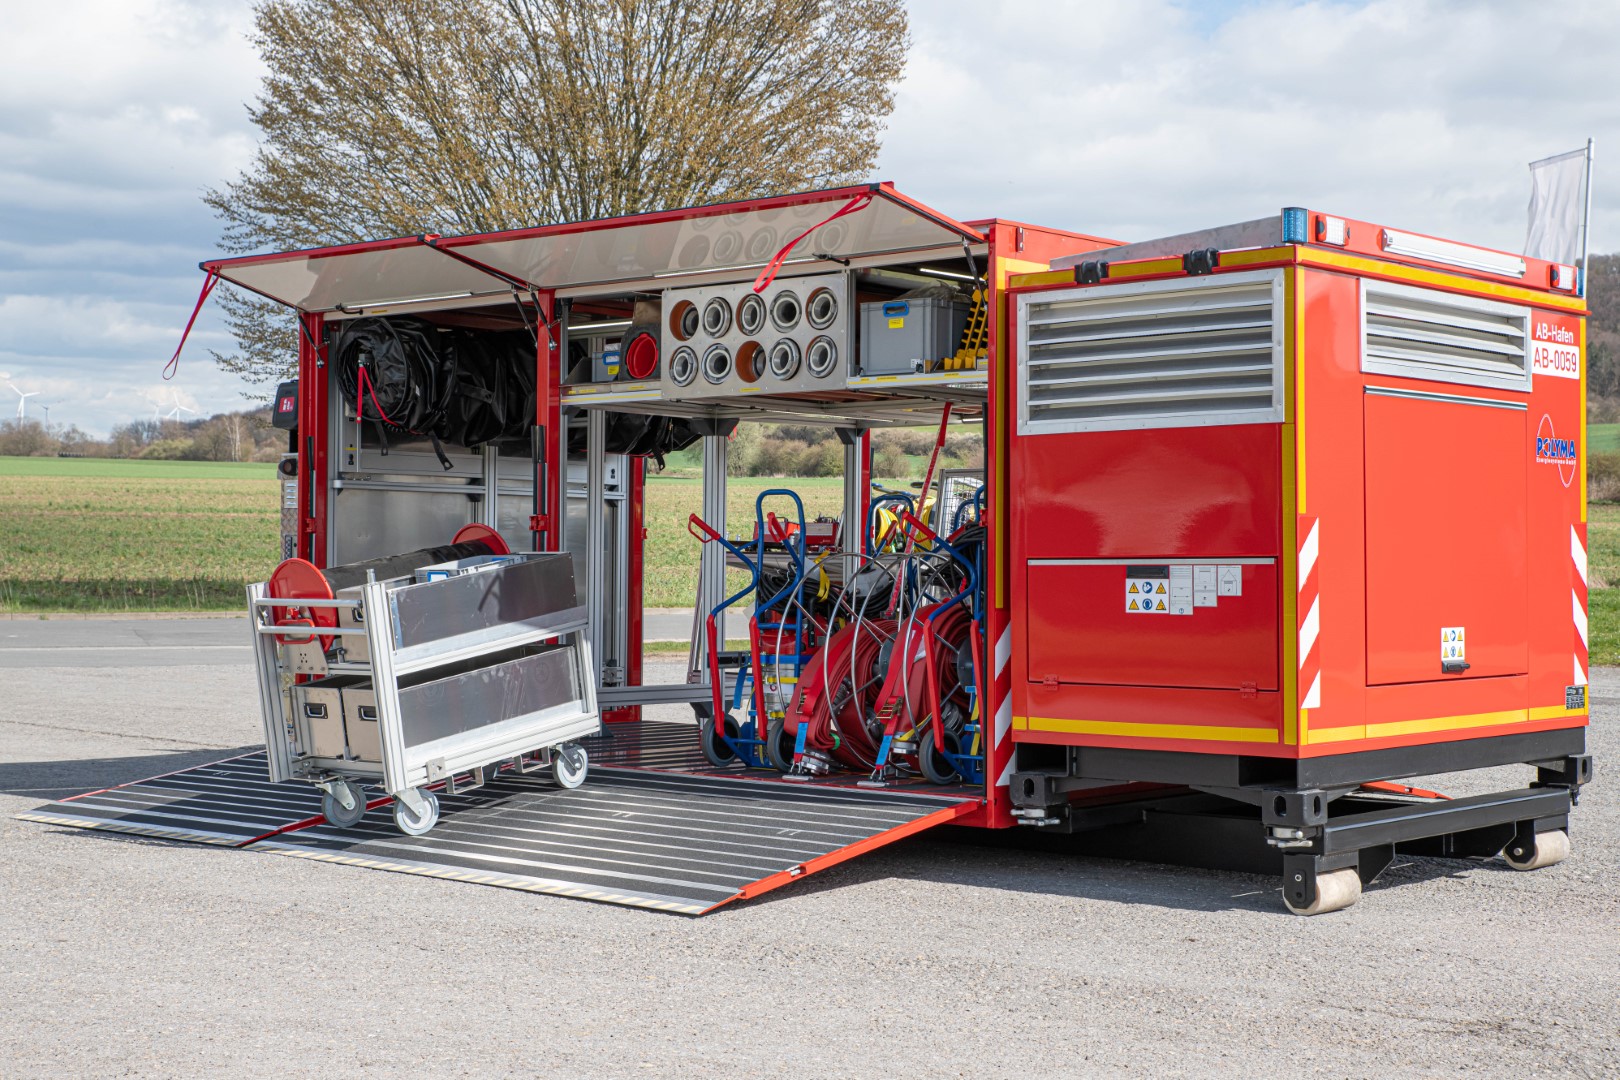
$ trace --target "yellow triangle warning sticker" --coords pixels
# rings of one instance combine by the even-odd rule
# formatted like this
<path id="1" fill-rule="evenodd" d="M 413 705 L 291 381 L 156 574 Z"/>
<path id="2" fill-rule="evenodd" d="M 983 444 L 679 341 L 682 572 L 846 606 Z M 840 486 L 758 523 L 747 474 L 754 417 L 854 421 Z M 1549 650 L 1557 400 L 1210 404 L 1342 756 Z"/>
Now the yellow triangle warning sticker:
<path id="1" fill-rule="evenodd" d="M 1133 599 L 1129 603 L 1128 610 L 1133 611 L 1139 610 L 1137 601 Z"/>
<path id="2" fill-rule="evenodd" d="M 1129 587 L 1128 592 L 1131 594 L 1137 594 L 1139 591 L 1136 584 L 1132 582 Z"/>
<path id="3" fill-rule="evenodd" d="M 1155 590 L 1155 594 L 1165 594 L 1167 590 L 1165 584 L 1161 581 Z"/>
<path id="4" fill-rule="evenodd" d="M 1160 611 L 1166 610 L 1166 605 L 1164 601 L 1160 600 L 1157 604 L 1155 610 Z"/>

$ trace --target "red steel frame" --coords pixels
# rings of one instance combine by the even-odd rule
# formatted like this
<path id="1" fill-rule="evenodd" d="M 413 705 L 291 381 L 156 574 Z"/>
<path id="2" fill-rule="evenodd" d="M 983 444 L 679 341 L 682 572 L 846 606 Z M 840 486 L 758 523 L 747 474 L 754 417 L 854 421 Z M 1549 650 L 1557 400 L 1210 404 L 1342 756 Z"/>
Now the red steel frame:
<path id="1" fill-rule="evenodd" d="M 1006 785 L 1012 762 L 1012 741 L 1008 736 L 1011 707 L 1011 624 L 1008 605 L 1006 465 L 1011 397 L 1011 364 L 1005 349 L 1010 340 L 1000 296 L 1012 274 L 1043 269 L 1055 257 L 1108 247 L 1112 240 L 993 218 L 962 224 L 900 194 L 888 182 L 611 219 L 461 237 L 411 236 L 298 252 L 286 252 L 205 263 L 206 270 L 300 257 L 326 257 L 426 245 L 511 282 L 510 275 L 485 267 L 464 250 L 493 241 L 594 231 L 622 226 L 842 200 L 866 193 L 887 199 L 989 248 L 987 283 L 991 316 L 987 339 L 990 373 L 985 429 L 988 496 L 985 514 L 989 575 L 984 669 L 995 668 L 981 691 L 986 738 L 987 799 L 961 817 L 960 824 L 999 828 L 1013 825 Z M 544 552 L 563 548 L 561 494 L 566 483 L 566 461 L 560 460 L 561 434 L 562 358 L 555 330 L 558 310 L 555 289 L 533 289 L 542 330 L 538 344 L 536 421 L 542 430 L 544 461 L 538 483 L 540 500 L 530 523 Z M 326 555 L 328 440 L 326 379 L 320 377 L 325 360 L 300 337 L 300 434 L 309 441 L 300 446 L 300 517 L 312 562 L 323 566 Z M 644 470 L 632 469 L 629 505 L 631 594 L 628 620 L 632 644 L 626 663 L 628 681 L 635 685 L 641 673 Z M 863 432 L 860 445 L 862 491 L 868 491 L 871 472 L 871 437 Z M 313 340 L 320 341 L 322 315 L 299 314 Z M 631 719 L 639 710 L 623 709 L 607 719 Z"/>

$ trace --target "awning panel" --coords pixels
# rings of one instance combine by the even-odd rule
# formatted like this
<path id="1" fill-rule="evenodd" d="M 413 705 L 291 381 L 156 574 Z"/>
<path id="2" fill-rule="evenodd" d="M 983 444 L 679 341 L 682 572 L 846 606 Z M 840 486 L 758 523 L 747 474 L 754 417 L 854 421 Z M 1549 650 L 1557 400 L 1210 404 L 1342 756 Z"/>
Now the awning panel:
<path id="1" fill-rule="evenodd" d="M 697 209 L 672 211 L 485 235 L 437 239 L 434 244 L 541 288 L 561 289 L 727 270 L 750 271 L 763 267 L 789 242 L 855 200 L 870 198 L 867 206 L 818 227 L 792 250 L 789 262 L 824 255 L 846 258 L 924 250 L 984 240 L 978 232 L 902 197 L 885 185 L 869 185 Z"/>
<path id="2" fill-rule="evenodd" d="M 444 298 L 449 301 L 511 292 L 511 285 L 499 277 L 472 266 L 430 246 L 422 237 L 414 237 L 337 247 L 203 263 L 203 269 L 216 271 L 223 279 L 280 302 L 310 312 L 371 308 L 412 301 Z"/>

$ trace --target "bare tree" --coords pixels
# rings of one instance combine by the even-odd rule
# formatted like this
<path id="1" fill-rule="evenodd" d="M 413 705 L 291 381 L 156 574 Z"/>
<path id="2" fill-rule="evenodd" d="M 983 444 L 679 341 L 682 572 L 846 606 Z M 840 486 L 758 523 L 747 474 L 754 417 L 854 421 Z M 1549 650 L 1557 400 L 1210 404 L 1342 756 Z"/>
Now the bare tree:
<path id="1" fill-rule="evenodd" d="M 225 223 L 221 246 L 231 253 L 324 245 L 429 231 L 454 234 L 586 219 L 832 185 L 862 178 L 873 168 L 909 42 L 904 0 L 266 0 L 257 7 L 254 41 L 271 71 L 250 114 L 264 140 L 253 162 L 236 180 L 204 197 Z M 238 351 L 214 357 L 223 367 L 260 383 L 282 376 L 292 367 L 296 331 L 283 308 L 240 292 L 225 291 L 222 302 Z"/>

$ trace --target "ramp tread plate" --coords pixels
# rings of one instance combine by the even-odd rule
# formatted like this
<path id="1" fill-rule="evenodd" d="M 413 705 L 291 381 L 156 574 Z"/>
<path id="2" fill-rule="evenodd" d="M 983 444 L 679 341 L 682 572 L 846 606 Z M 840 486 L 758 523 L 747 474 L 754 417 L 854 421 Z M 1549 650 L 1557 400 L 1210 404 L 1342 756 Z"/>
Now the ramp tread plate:
<path id="1" fill-rule="evenodd" d="M 325 823 L 258 841 L 251 850 L 696 915 L 790 879 L 845 857 L 840 853 L 875 845 L 960 814 L 978 801 L 927 795 L 796 787 L 775 782 L 595 768 L 584 786 L 571 792 L 530 776 L 504 774 L 474 792 L 458 796 L 440 793 L 441 821 L 427 836 L 402 835 L 386 813 L 373 813 L 354 826 L 343 830 Z"/>
<path id="2" fill-rule="evenodd" d="M 302 783 L 272 784 L 267 778 L 266 755 L 262 751 L 42 805 L 15 815 L 21 819 L 57 825 L 226 846 L 242 846 L 321 815 L 319 790 Z"/>

